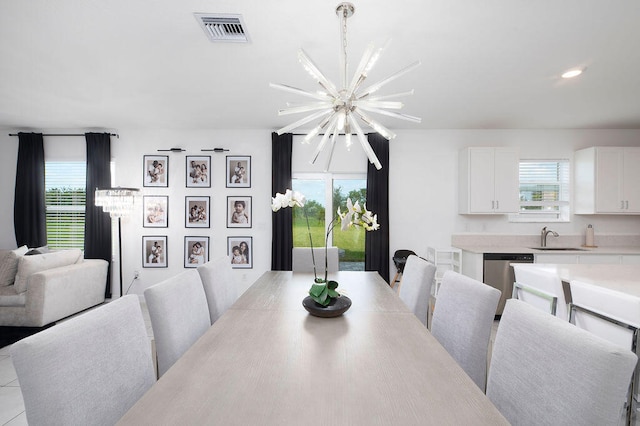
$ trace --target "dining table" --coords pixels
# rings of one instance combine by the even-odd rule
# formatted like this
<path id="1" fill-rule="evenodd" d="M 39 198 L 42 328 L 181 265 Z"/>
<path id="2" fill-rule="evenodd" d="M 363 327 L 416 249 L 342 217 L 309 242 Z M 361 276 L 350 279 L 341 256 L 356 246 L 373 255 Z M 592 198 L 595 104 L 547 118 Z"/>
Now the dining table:
<path id="1" fill-rule="evenodd" d="M 524 270 L 538 270 L 550 272 L 557 274 L 560 278 L 563 284 L 563 288 L 566 302 L 571 303 L 570 285 L 571 281 L 575 280 L 627 294 L 633 296 L 640 297 L 640 265 L 630 264 L 573 264 L 519 263 L 513 263 L 512 267 Z"/>
<path id="2" fill-rule="evenodd" d="M 338 290 L 352 300 L 351 308 L 339 317 L 325 318 L 310 315 L 302 304 L 314 279 L 313 274 L 284 271 L 266 271 L 142 397 L 119 421 L 119 425 L 210 425 L 425 425 L 497 425 L 509 424 L 489 399 L 407 307 L 377 272 L 342 271 L 330 274 L 329 279 L 339 282 Z"/>

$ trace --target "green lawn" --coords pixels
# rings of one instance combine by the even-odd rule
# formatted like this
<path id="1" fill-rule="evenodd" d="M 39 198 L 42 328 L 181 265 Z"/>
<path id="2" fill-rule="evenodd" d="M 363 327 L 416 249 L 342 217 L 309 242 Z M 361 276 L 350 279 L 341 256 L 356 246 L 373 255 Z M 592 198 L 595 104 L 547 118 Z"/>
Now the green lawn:
<path id="1" fill-rule="evenodd" d="M 334 229 L 333 236 L 333 245 L 345 251 L 344 256 L 339 259 L 348 262 L 359 261 L 364 261 L 364 234 L 366 231 L 361 228 L 354 227 L 345 231 L 340 230 L 339 222 Z M 303 215 L 294 219 L 293 233 L 294 243 L 294 247 L 309 247 L 309 235 L 306 222 Z M 314 218 L 310 218 L 309 223 L 314 247 L 325 247 L 324 223 Z"/>

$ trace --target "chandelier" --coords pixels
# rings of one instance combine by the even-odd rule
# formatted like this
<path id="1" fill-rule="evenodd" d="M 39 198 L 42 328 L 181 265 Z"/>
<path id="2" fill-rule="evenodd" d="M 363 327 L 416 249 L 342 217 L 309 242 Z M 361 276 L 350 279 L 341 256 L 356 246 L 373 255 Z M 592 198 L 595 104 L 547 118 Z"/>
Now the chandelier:
<path id="1" fill-rule="evenodd" d="M 421 122 L 420 118 L 396 112 L 403 107 L 403 102 L 388 100 L 413 94 L 413 90 L 405 92 L 381 96 L 375 94 L 384 86 L 420 65 L 420 61 L 416 61 L 399 71 L 372 85 L 362 88 L 363 83 L 385 49 L 386 45 L 376 50 L 372 43 L 367 47 L 351 80 L 347 80 L 348 71 L 347 54 L 347 20 L 355 11 L 353 4 L 345 2 L 337 6 L 336 13 L 340 19 L 341 50 L 340 55 L 340 72 L 341 84 L 339 88 L 326 78 L 322 72 L 301 48 L 298 52 L 298 60 L 315 81 L 321 86 L 322 90 L 313 92 L 281 84 L 270 84 L 271 87 L 309 98 L 314 100 L 307 103 L 293 104 L 287 103 L 287 108 L 278 111 L 279 115 L 306 113 L 310 114 L 278 130 L 279 135 L 319 119 L 318 124 L 306 134 L 302 142 L 308 143 L 321 132 L 325 132 L 314 152 L 311 162 L 313 165 L 329 141 L 330 152 L 325 170 L 329 168 L 333 154 L 337 135 L 344 132 L 347 149 L 352 145 L 351 137 L 354 132 L 370 162 L 379 170 L 382 166 L 370 145 L 359 123 L 361 121 L 388 140 L 392 139 L 397 135 L 369 115 L 373 113 L 417 123 Z"/>
<path id="2" fill-rule="evenodd" d="M 102 207 L 103 211 L 109 213 L 112 218 L 118 218 L 129 215 L 133 211 L 135 202 L 139 196 L 140 190 L 136 188 L 127 188 L 115 187 L 117 188 L 95 189 L 95 205 Z"/>

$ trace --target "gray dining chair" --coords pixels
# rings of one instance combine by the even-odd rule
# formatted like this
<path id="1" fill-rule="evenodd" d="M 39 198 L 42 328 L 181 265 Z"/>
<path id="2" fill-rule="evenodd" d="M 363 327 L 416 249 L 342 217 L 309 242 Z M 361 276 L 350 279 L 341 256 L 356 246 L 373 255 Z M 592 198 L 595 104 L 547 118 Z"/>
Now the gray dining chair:
<path id="1" fill-rule="evenodd" d="M 569 305 L 569 322 L 606 340 L 631 351 L 638 355 L 638 340 L 640 328 L 640 298 L 635 296 L 579 281 L 574 279 L 570 284 L 572 301 Z M 636 366 L 633 376 L 631 388 L 627 400 L 627 423 L 634 424 L 636 415 L 634 398 L 638 400 L 638 382 L 640 375 L 640 366 Z"/>
<path id="2" fill-rule="evenodd" d="M 151 354 L 151 346 L 144 322 L 138 297 L 133 295 L 127 295 L 12 344 L 10 351 L 22 392 L 27 420 L 30 425 L 68 425 L 115 424 L 156 381 Z"/>
<path id="3" fill-rule="evenodd" d="M 427 325 L 428 317 L 429 300 L 436 271 L 436 266 L 425 260 L 415 255 L 409 255 L 406 260 L 403 271 L 402 278 L 399 284 L 398 293 L 399 297 L 425 326 Z"/>
<path id="4" fill-rule="evenodd" d="M 533 270 L 525 266 L 521 267 L 517 264 L 513 264 L 515 279 L 512 298 L 521 300 L 541 310 L 545 311 L 562 319 L 568 322 L 568 310 L 561 279 L 556 272 L 541 270 Z"/>
<path id="5" fill-rule="evenodd" d="M 638 357 L 633 353 L 570 324 L 521 301 L 510 298 L 506 304 L 498 329 L 494 345 L 487 386 L 487 395 L 508 421 L 514 424 L 533 425 L 559 425 L 572 424 L 617 425 L 622 417 L 625 398 Z"/>
<path id="6" fill-rule="evenodd" d="M 144 295 L 148 308 L 156 346 L 158 366 L 158 377 L 162 376 L 192 345 L 200 337 L 206 332 L 211 325 L 208 305 L 206 296 L 200 276 L 196 269 L 190 269 L 146 289 Z"/>
<path id="7" fill-rule="evenodd" d="M 227 256 L 221 256 L 211 260 L 197 268 L 199 274 L 203 284 L 209 311 L 211 325 L 238 299 L 238 292 L 231 264 L 231 259 Z"/>
<path id="8" fill-rule="evenodd" d="M 337 272 L 339 269 L 339 252 L 337 247 L 330 247 L 326 248 L 326 257 L 325 254 L 325 247 L 317 247 L 313 248 L 313 259 L 311 254 L 311 248 L 307 247 L 296 247 L 292 249 L 292 270 L 295 272 L 313 272 L 313 260 L 315 258 L 316 272 L 324 279 L 325 263 L 325 256 L 327 259 L 327 272 Z"/>
<path id="9" fill-rule="evenodd" d="M 437 297 L 432 319 L 431 332 L 443 346 L 480 388 L 484 391 L 486 382 L 487 362 L 488 349 L 494 320 L 501 293 L 500 291 L 481 282 L 453 271 L 446 271 L 443 277 Z"/>

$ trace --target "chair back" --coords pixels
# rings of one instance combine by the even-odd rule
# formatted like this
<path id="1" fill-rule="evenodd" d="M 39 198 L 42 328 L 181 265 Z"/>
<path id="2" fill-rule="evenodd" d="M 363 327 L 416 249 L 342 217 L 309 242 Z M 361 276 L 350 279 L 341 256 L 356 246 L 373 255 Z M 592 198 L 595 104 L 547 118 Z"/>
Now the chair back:
<path id="1" fill-rule="evenodd" d="M 394 252 L 393 259 L 394 264 L 398 272 L 402 273 L 407 260 L 410 255 L 417 255 L 414 251 L 407 249 L 399 249 Z"/>
<path id="2" fill-rule="evenodd" d="M 623 412 L 625 399 L 637 358 L 635 354 L 544 312 L 519 300 L 509 299 L 506 304 L 498 329 L 493 349 L 486 394 L 509 422 L 516 424 L 586 424 L 611 425 L 619 424 Z"/>
<path id="3" fill-rule="evenodd" d="M 601 287 L 575 280 L 570 283 L 572 302 L 570 306 L 570 321 L 577 326 L 621 346 L 626 349 L 635 350 L 637 345 L 635 333 L 640 326 L 640 298 Z"/>
<path id="4" fill-rule="evenodd" d="M 207 331 L 211 324 L 209 310 L 203 285 L 199 274 L 196 269 L 190 269 L 146 289 L 144 294 L 148 308 L 155 340 L 158 364 L 158 377 L 162 376 L 193 344 L 200 337 Z"/>
<path id="5" fill-rule="evenodd" d="M 209 311 L 211 325 L 238 299 L 238 292 L 231 264 L 231 259 L 227 256 L 220 256 L 198 267 L 197 269 L 203 284 Z"/>
<path id="6" fill-rule="evenodd" d="M 10 350 L 23 396 L 27 420 L 30 425 L 76 424 L 115 424 L 156 381 L 151 354 L 151 346 L 137 296 L 128 295 L 63 322 L 15 343 Z"/>
<path id="7" fill-rule="evenodd" d="M 568 322 L 568 310 L 561 279 L 556 272 L 540 270 L 532 270 L 525 267 L 521 268 L 518 264 L 513 264 L 515 280 L 512 297 L 518 299 L 535 307 L 558 317 Z"/>
<path id="8" fill-rule="evenodd" d="M 501 291 L 476 280 L 453 271 L 446 271 L 442 279 L 433 314 L 431 332 L 443 346 L 480 388 L 484 391 L 486 381 L 488 347 Z"/>
<path id="9" fill-rule="evenodd" d="M 311 252 L 312 248 L 304 247 L 294 247 L 292 253 L 292 270 L 295 272 L 314 272 L 313 259 L 315 259 L 316 270 L 319 277 L 324 275 L 325 267 L 325 250 L 326 248 L 327 268 L 328 272 L 337 272 L 339 269 L 339 253 L 337 247 L 313 247 L 313 258 Z"/>
<path id="10" fill-rule="evenodd" d="M 423 324 L 427 325 L 427 320 L 430 294 L 436 271 L 436 267 L 424 259 L 414 255 L 410 255 L 407 259 L 402 278 L 398 291 L 398 296 L 416 316 Z"/>

